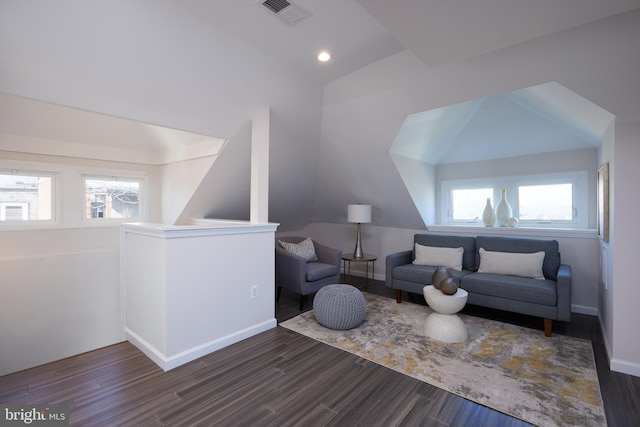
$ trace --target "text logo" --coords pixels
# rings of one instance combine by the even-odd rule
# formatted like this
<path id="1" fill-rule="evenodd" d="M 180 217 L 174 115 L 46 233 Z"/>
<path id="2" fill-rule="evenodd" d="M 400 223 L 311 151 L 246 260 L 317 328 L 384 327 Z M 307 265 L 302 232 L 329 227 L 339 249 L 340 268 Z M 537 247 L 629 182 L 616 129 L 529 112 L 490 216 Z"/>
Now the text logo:
<path id="1" fill-rule="evenodd" d="M 24 405 L 19 405 L 14 404 L 10 405 L 0 405 L 0 426 L 23 426 L 25 425 L 43 427 L 54 427 L 69 426 L 69 407 L 66 405 L 36 405 L 32 404 Z"/>

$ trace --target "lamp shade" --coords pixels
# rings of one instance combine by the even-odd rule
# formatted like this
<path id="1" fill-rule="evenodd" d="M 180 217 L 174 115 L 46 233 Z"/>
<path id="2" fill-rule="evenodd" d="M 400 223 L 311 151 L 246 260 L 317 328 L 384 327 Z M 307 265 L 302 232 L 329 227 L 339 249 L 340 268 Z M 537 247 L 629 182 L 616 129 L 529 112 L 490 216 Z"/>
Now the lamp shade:
<path id="1" fill-rule="evenodd" d="M 355 204 L 349 204 L 348 207 L 348 213 L 347 218 L 348 222 L 353 223 L 371 223 L 371 215 L 372 209 L 371 205 Z"/>

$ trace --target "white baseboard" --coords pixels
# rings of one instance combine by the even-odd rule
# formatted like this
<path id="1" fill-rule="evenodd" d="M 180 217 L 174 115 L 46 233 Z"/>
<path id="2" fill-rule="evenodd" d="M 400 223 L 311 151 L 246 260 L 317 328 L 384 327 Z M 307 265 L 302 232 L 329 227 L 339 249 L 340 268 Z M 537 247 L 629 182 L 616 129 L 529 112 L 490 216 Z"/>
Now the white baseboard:
<path id="1" fill-rule="evenodd" d="M 124 331 L 125 339 L 130 342 L 141 351 L 156 364 L 166 371 L 165 367 L 166 363 L 166 356 L 145 340 L 134 332 L 129 329 L 130 328 L 125 327 Z"/>
<path id="2" fill-rule="evenodd" d="M 638 377 L 640 377 L 640 364 L 630 362 L 622 360 L 616 359 L 612 359 L 610 362 L 610 369 L 613 371 Z"/>
<path id="3" fill-rule="evenodd" d="M 616 372 L 635 376 L 640 378 L 640 364 L 613 358 L 612 350 L 609 345 L 609 339 L 601 317 L 599 315 L 600 325 L 601 329 L 610 370 Z"/>
<path id="4" fill-rule="evenodd" d="M 176 354 L 169 356 L 164 354 L 134 332 L 125 327 L 125 338 L 140 350 L 155 363 L 165 371 L 170 370 L 189 362 L 235 343 L 273 328 L 277 327 L 277 320 L 274 318 L 228 335 L 194 347 Z"/>
<path id="5" fill-rule="evenodd" d="M 598 318 L 600 326 L 600 328 L 603 338 L 606 353 L 609 364 L 609 367 L 612 359 L 612 351 L 609 345 L 609 340 L 605 326 L 603 321 L 602 316 L 599 315 Z"/>
<path id="6" fill-rule="evenodd" d="M 573 313 L 589 315 L 598 317 L 599 315 L 599 311 L 597 308 L 593 307 L 577 305 L 572 305 L 571 308 L 571 312 Z"/>

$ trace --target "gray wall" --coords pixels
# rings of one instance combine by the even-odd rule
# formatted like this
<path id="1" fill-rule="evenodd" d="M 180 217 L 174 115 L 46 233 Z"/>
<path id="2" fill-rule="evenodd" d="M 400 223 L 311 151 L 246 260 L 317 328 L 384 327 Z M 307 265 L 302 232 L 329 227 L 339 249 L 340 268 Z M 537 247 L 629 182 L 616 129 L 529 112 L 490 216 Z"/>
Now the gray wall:
<path id="1" fill-rule="evenodd" d="M 427 67 L 409 52 L 403 52 L 371 65 L 325 86 L 322 121 L 321 150 L 312 222 L 344 222 L 343 212 L 347 203 L 371 203 L 379 212 L 374 217 L 375 225 L 408 228 L 421 228 L 425 225 L 409 194 L 389 152 L 395 138 L 407 115 L 551 81 L 555 81 L 590 101 L 627 120 L 640 120 L 640 109 L 637 102 L 640 97 L 640 88 L 634 75 L 640 75 L 640 56 L 636 45 L 640 37 L 640 12 L 636 11 L 572 29 L 474 58 L 435 68 Z M 538 166 L 545 167 L 546 160 L 542 158 Z"/>

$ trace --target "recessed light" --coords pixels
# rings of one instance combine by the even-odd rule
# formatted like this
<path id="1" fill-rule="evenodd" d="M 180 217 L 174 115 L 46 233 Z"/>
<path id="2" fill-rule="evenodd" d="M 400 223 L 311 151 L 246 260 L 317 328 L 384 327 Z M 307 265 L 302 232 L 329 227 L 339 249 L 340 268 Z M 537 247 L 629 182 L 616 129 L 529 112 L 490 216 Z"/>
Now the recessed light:
<path id="1" fill-rule="evenodd" d="M 318 54 L 317 59 L 321 62 L 326 62 L 330 60 L 331 58 L 331 56 L 328 52 L 324 51 L 323 51 Z"/>

